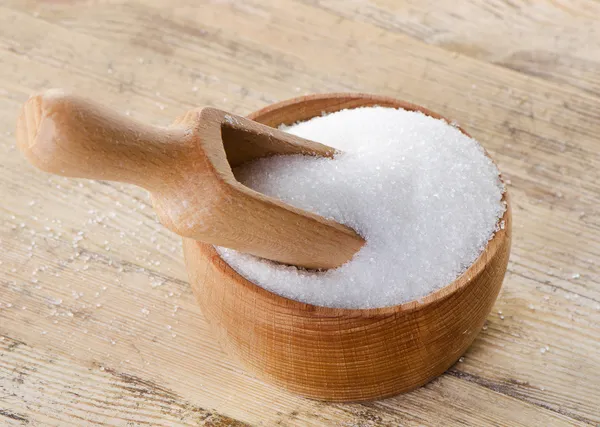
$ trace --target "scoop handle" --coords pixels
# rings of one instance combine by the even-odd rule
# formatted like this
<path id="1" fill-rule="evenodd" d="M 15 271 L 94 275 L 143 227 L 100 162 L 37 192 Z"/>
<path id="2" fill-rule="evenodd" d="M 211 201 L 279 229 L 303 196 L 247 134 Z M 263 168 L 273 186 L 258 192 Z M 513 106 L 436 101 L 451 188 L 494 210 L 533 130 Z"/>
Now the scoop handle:
<path id="1" fill-rule="evenodd" d="M 125 182 L 135 184 L 150 190 L 164 183 L 164 174 L 156 172 L 168 170 L 184 153 L 188 131 L 183 127 L 160 128 L 141 123 L 92 101 L 54 89 L 31 97 L 23 106 L 17 122 L 17 143 L 20 149 L 34 166 L 48 172 L 64 176 Z"/>
<path id="2" fill-rule="evenodd" d="M 17 123 L 17 141 L 21 150 L 33 165 L 45 171 L 65 176 L 126 182 L 146 188 L 150 193 L 157 216 L 165 226 L 179 235 L 281 262 L 309 268 L 326 268 L 337 267 L 352 258 L 365 242 L 352 229 L 258 193 L 237 182 L 230 167 L 222 138 L 225 133 L 229 143 L 232 161 L 240 162 L 271 153 L 308 153 L 332 156 L 335 149 L 290 135 L 213 108 L 194 109 L 179 118 L 172 127 L 160 128 L 140 123 L 93 102 L 58 90 L 52 90 L 30 98 L 24 105 Z"/>

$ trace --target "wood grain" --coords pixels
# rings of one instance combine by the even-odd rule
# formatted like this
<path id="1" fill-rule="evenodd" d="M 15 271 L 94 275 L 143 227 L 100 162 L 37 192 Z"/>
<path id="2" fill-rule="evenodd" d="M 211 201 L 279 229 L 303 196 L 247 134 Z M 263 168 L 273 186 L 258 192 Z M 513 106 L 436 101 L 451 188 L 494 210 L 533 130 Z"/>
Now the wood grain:
<path id="1" fill-rule="evenodd" d="M 549 76 L 542 64 L 532 60 L 528 74 L 434 46 L 367 21 L 345 18 L 325 7 L 287 0 L 204 3 L 178 1 L 67 3 L 8 0 L 0 5 L 0 189 L 2 196 L 0 230 L 0 333 L 28 344 L 33 350 L 60 356 L 74 371 L 97 364 L 161 385 L 191 404 L 254 425 L 520 425 L 594 425 L 600 422 L 600 266 L 600 112 L 597 92 L 571 82 L 585 82 L 579 60 L 572 61 L 568 46 L 556 51 L 565 81 Z M 211 105 L 241 114 L 302 93 L 345 91 L 380 93 L 420 104 L 456 120 L 486 147 L 508 180 L 513 204 L 513 244 L 507 277 L 488 323 L 458 365 L 434 382 L 409 394 L 368 405 L 321 404 L 294 396 L 254 379 L 219 350 L 190 292 L 177 237 L 157 225 L 144 192 L 124 185 L 46 177 L 28 167 L 15 149 L 13 131 L 19 106 L 30 94 L 47 87 L 64 87 L 84 92 L 143 121 L 168 125 L 173 117 L 199 105 Z M 82 424 L 76 404 L 41 394 L 38 401 L 46 410 L 74 425 Z M 555 24 L 575 27 L 587 16 L 556 2 Z M 554 50 L 556 25 L 538 24 L 531 30 L 547 52 Z M 31 425 L 48 425 L 14 399 L 2 397 L 2 409 L 28 416 Z M 568 43 L 590 48 L 589 61 L 599 61 L 593 50 L 594 36 L 582 26 Z M 9 373 L 0 379 L 1 386 L 16 384 L 18 361 L 1 352 Z M 500 37 L 481 38 L 476 29 L 461 35 L 471 45 L 484 44 L 491 52 Z M 505 9 L 503 26 L 524 16 L 517 10 Z M 407 21 L 407 12 L 396 6 L 393 19 Z M 436 8 L 452 9 L 457 2 L 436 2 Z M 106 404 L 117 417 L 125 412 L 115 404 Z M 478 10 L 462 8 L 458 16 Z M 102 388 L 100 380 L 87 385 Z M 533 2 L 530 16 L 537 17 Z"/>
<path id="2" fill-rule="evenodd" d="M 10 377 L 14 380 L 2 383 L 3 400 L 11 403 L 11 409 L 1 409 L 2 421 L 11 425 L 29 424 L 33 422 L 45 425 L 76 425 L 80 423 L 109 426 L 122 425 L 185 426 L 224 426 L 241 427 L 247 424 L 214 413 L 186 402 L 172 391 L 150 381 L 97 364 L 86 366 L 76 366 L 61 357 L 33 349 L 23 342 L 2 336 L 0 346 L 3 356 L 0 360 L 0 375 L 4 378 Z M 68 413 L 55 411 L 46 402 L 59 403 L 73 409 Z"/>
<path id="3" fill-rule="evenodd" d="M 456 53 L 492 63 L 530 75 L 578 88 L 596 95 L 600 95 L 600 79 L 597 72 L 600 60 L 600 34 L 597 24 L 600 13 L 600 4 L 592 0 L 559 1 L 541 0 L 531 2 L 520 0 L 473 1 L 469 0 L 446 2 L 411 0 L 399 2 L 392 0 L 362 0 L 349 2 L 342 0 L 327 1 L 304 0 L 304 2 L 326 10 L 346 19 L 370 23 L 387 31 L 401 33 Z"/>

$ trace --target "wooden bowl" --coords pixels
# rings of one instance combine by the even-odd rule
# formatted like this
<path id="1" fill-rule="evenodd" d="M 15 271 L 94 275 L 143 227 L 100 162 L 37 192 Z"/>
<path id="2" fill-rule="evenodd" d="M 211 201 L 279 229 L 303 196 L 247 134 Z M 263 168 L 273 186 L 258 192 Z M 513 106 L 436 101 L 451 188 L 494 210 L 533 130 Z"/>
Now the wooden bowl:
<path id="1" fill-rule="evenodd" d="M 411 390 L 426 383 L 444 372 L 464 353 L 482 327 L 498 295 L 507 267 L 511 241 L 511 217 L 509 201 L 506 193 L 507 209 L 502 219 L 504 226 L 489 242 L 485 250 L 469 269 L 453 282 L 420 300 L 378 309 L 346 309 L 321 307 L 288 299 L 267 291 L 242 277 L 219 256 L 213 246 L 189 239 L 183 241 L 186 263 L 193 291 L 206 318 L 223 348 L 242 362 L 248 370 L 265 380 L 307 397 L 330 401 L 362 401 L 382 398 Z M 297 98 L 272 105 L 250 115 L 251 119 L 272 126 L 310 119 L 323 113 L 362 106 L 378 105 L 419 111 L 437 118 L 441 117 L 424 108 L 390 98 L 359 94 L 324 94 Z"/>

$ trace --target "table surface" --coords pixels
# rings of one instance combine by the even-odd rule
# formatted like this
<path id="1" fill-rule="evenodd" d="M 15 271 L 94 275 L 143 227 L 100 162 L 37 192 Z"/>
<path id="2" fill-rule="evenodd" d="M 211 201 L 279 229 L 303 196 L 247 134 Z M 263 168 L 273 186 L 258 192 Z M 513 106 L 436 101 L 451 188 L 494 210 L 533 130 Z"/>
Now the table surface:
<path id="1" fill-rule="evenodd" d="M 138 1 L 4 0 L 0 6 L 0 284 L 0 425 L 241 426 L 554 425 L 600 425 L 600 25 L 600 3 L 594 1 L 374 0 L 191 1 L 171 0 Z M 458 121 L 487 148 L 509 180 L 514 212 L 513 250 L 504 286 L 485 327 L 462 360 L 441 377 L 411 393 L 367 404 L 332 404 L 307 400 L 259 381 L 222 352 L 211 335 L 187 283 L 179 239 L 157 223 L 145 192 L 131 186 L 53 177 L 31 168 L 14 147 L 14 125 L 18 109 L 31 93 L 52 87 L 63 87 L 88 95 L 142 120 L 163 125 L 191 107 L 210 105 L 244 114 L 279 100 L 307 93 L 350 91 L 383 94 L 417 103 Z"/>

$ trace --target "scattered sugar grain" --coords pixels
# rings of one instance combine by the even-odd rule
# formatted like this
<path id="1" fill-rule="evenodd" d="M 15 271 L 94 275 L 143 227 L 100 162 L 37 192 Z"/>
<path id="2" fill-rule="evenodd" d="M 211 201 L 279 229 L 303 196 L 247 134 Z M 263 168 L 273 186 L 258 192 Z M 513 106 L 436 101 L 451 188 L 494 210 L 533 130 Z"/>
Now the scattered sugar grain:
<path id="1" fill-rule="evenodd" d="M 332 159 L 303 156 L 278 156 L 257 160 L 234 171 L 239 181 L 257 191 L 282 200 L 297 207 L 331 218 L 356 230 L 367 242 L 351 261 L 338 268 L 320 272 L 304 270 L 271 262 L 224 248 L 217 248 L 222 257 L 243 276 L 269 290 L 288 298 L 322 306 L 360 308 L 389 306 L 420 298 L 451 282 L 474 262 L 494 233 L 505 210 L 501 200 L 504 189 L 496 167 L 478 143 L 447 123 L 416 112 L 379 107 L 345 110 L 283 128 L 290 133 L 332 146 L 342 151 Z"/>

